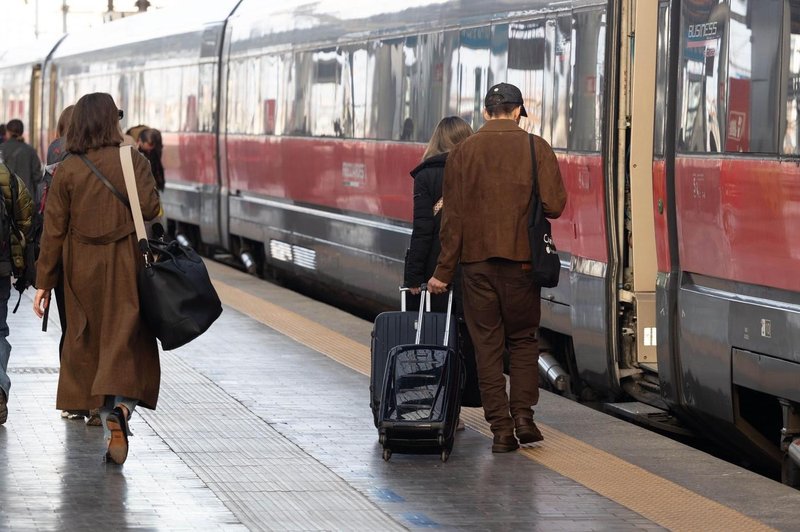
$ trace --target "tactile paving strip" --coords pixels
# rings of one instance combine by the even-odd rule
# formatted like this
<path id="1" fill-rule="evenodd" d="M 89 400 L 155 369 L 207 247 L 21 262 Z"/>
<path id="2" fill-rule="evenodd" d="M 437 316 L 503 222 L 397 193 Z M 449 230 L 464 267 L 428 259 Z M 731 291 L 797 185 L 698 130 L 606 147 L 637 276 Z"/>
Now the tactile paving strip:
<path id="1" fill-rule="evenodd" d="M 152 428 L 245 525 L 254 530 L 404 530 L 395 521 L 334 473 L 283 436 L 268 423 L 226 393 L 213 381 L 201 375 L 176 354 L 165 352 L 162 356 L 162 385 L 158 410 L 154 412 L 140 410 L 141 415 Z"/>
<path id="2" fill-rule="evenodd" d="M 540 425 L 546 444 L 539 446 L 522 449 L 525 456 L 573 480 L 671 530 L 740 530 L 767 531 L 773 529 L 747 516 L 585 443 L 546 426 Z M 317 323 L 220 281 L 215 281 L 215 286 L 224 303 L 310 348 L 315 350 L 365 375 L 370 373 L 370 354 L 367 346 L 347 338 Z M 487 435 L 492 435 L 480 409 L 463 409 L 462 416 L 471 427 Z"/>

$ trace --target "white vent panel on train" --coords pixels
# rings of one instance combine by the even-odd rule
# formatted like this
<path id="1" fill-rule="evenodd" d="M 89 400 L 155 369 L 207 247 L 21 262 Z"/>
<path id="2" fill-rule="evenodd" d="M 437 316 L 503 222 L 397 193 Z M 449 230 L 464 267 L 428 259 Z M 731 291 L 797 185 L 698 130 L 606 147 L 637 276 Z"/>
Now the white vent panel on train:
<path id="1" fill-rule="evenodd" d="M 316 270 L 316 253 L 314 250 L 295 245 L 292 248 L 294 263 L 299 266 L 307 269 Z"/>
<path id="2" fill-rule="evenodd" d="M 270 256 L 275 259 L 286 262 L 292 262 L 293 260 L 292 246 L 289 244 L 278 240 L 270 239 Z"/>

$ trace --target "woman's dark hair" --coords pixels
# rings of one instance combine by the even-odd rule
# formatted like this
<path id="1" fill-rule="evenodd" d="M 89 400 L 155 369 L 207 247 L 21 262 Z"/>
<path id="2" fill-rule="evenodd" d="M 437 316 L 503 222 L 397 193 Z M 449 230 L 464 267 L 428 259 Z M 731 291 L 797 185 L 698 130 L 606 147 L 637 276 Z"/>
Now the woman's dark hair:
<path id="1" fill-rule="evenodd" d="M 75 105 L 68 105 L 62 112 L 59 118 L 57 125 L 57 136 L 60 138 L 65 136 L 69 125 L 71 121 Z"/>
<path id="2" fill-rule="evenodd" d="M 150 161 L 151 169 L 153 175 L 155 179 L 158 190 L 163 192 L 165 186 L 164 169 L 161 160 L 163 145 L 160 131 L 153 128 L 147 128 L 140 132 L 138 138 L 140 145 L 139 151 Z M 144 149 L 141 144 L 148 144 L 152 145 L 152 149 Z"/>
<path id="3" fill-rule="evenodd" d="M 85 153 L 92 149 L 96 149 L 109 146 L 119 146 L 123 139 L 119 126 L 119 116 L 117 107 L 111 95 L 106 93 L 91 93 L 81 97 L 75 105 L 70 125 L 67 129 L 65 140 L 65 147 L 67 151 L 79 154 Z"/>

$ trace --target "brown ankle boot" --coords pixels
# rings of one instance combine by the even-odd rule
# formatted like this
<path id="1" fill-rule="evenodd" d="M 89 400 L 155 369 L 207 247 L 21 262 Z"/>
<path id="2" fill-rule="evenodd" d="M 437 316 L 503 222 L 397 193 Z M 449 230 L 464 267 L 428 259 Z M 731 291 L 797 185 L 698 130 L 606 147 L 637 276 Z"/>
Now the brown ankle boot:
<path id="1" fill-rule="evenodd" d="M 505 453 L 513 451 L 519 448 L 519 444 L 513 434 L 495 434 L 493 439 L 492 452 L 495 453 Z"/>
<path id="2" fill-rule="evenodd" d="M 532 418 L 518 417 L 520 418 L 515 418 L 515 434 L 521 444 L 533 443 L 541 441 L 544 439 L 542 434 L 536 425 Z"/>

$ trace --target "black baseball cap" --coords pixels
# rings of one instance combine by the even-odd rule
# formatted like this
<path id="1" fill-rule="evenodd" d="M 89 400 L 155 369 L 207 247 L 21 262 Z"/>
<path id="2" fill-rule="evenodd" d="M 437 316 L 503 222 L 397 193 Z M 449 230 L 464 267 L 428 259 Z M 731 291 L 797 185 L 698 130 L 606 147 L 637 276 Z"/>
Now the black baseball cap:
<path id="1" fill-rule="evenodd" d="M 521 105 L 521 116 L 525 117 L 528 116 L 524 106 L 523 98 L 520 89 L 513 85 L 504 82 L 492 86 L 487 93 L 483 104 L 488 107 L 488 98 L 493 95 L 501 96 L 504 100 L 500 102 L 495 101 L 493 104 L 503 103 L 516 104 Z"/>

